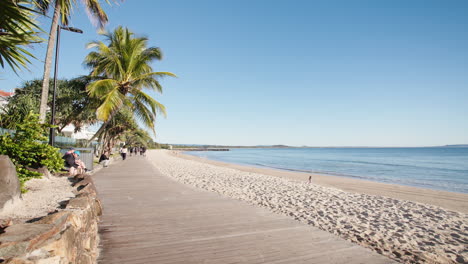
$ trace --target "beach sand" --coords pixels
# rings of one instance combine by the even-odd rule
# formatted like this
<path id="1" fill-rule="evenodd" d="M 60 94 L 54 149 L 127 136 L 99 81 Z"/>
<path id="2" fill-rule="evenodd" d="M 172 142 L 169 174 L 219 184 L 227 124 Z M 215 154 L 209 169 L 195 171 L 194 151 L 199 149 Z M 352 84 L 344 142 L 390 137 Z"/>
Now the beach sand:
<path id="1" fill-rule="evenodd" d="M 13 224 L 23 223 L 34 218 L 45 216 L 50 213 L 60 209 L 60 202 L 67 201 L 76 195 L 74 193 L 75 189 L 71 184 L 71 180 L 67 177 L 55 177 L 53 176 L 49 178 L 43 177 L 39 179 L 32 179 L 26 182 L 25 187 L 29 191 L 22 195 L 22 198 L 17 201 L 9 207 L 3 209 L 0 213 L 0 224 L 3 222 L 7 222 L 11 220 Z"/>
<path id="2" fill-rule="evenodd" d="M 278 213 L 287 215 L 297 220 L 316 227 L 363 246 L 396 260 L 407 263 L 466 263 L 468 259 L 468 217 L 466 213 L 466 195 L 435 191 L 328 176 L 313 175 L 311 184 L 307 183 L 309 174 L 305 174 L 253 168 L 205 160 L 175 152 L 165 151 L 149 151 L 148 156 L 162 173 L 180 182 L 236 199 L 242 200 L 257 206 L 262 206 Z"/>
<path id="3" fill-rule="evenodd" d="M 363 194 L 378 195 L 403 200 L 411 201 L 438 206 L 443 208 L 468 214 L 468 194 L 450 192 L 427 189 L 413 187 L 393 184 L 389 184 L 370 181 L 330 175 L 324 175 L 296 172 L 272 169 L 266 168 L 252 167 L 211 160 L 181 153 L 177 151 L 172 151 L 171 154 L 186 159 L 239 170 L 247 172 L 257 173 L 307 182 L 310 176 L 312 176 L 312 182 L 321 186 L 337 188 L 347 192 L 361 193 Z"/>

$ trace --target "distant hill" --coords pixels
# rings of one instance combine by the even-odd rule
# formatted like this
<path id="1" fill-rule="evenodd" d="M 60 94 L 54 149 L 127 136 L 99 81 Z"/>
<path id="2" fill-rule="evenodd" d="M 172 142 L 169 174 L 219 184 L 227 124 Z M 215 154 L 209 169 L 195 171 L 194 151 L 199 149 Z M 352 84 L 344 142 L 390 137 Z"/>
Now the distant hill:
<path id="1" fill-rule="evenodd" d="M 211 145 L 193 144 L 168 144 L 166 145 L 171 145 L 175 148 L 297 148 L 295 147 L 284 145 L 266 145 L 246 146 L 238 146 L 218 145 Z"/>
<path id="2" fill-rule="evenodd" d="M 439 147 L 452 148 L 468 148 L 468 144 L 456 144 L 454 145 L 449 145 L 441 146 Z"/>

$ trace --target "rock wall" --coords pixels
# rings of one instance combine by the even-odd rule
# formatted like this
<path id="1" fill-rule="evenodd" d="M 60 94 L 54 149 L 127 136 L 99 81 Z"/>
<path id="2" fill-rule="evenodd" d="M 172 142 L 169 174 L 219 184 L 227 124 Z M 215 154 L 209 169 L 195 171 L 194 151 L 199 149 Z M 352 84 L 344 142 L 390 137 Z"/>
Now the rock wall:
<path id="1" fill-rule="evenodd" d="M 0 263 L 11 264 L 51 264 L 74 263 L 87 264 L 96 263 L 98 255 L 98 246 L 99 242 L 98 231 L 98 223 L 99 217 L 102 213 L 101 203 L 97 197 L 96 189 L 90 176 L 86 175 L 76 175 L 74 185 L 77 189 L 77 196 L 64 205 L 64 209 L 56 212 L 37 220 L 33 219 L 30 223 L 20 224 L 16 224 L 0 230 Z"/>

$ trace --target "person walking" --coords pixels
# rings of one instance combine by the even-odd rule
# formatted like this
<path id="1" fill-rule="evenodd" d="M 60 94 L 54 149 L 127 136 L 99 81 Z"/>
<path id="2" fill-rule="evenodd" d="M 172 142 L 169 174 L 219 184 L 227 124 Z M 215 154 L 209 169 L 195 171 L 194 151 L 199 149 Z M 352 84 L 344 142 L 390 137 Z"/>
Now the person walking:
<path id="1" fill-rule="evenodd" d="M 135 154 L 137 157 L 139 153 L 139 147 L 138 146 L 134 148 Z"/>
<path id="2" fill-rule="evenodd" d="M 126 158 L 127 152 L 128 150 L 125 144 L 120 150 L 120 154 L 121 154 L 123 160 L 127 159 Z"/>

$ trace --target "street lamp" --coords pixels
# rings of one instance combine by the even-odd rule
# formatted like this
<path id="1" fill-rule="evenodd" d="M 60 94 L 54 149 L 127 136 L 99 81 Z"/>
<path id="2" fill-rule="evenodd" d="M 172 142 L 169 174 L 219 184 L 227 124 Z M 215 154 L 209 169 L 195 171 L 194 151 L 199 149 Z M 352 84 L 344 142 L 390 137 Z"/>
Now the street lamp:
<path id="1" fill-rule="evenodd" d="M 54 80 L 52 109 L 50 125 L 54 127 L 55 121 L 55 113 L 56 97 L 57 83 L 58 61 L 59 55 L 60 35 L 61 29 L 73 32 L 82 34 L 83 32 L 82 30 L 77 28 L 58 25 L 57 28 L 56 50 L 55 59 Z M 50 129 L 49 140 L 49 145 L 54 146 L 55 142 L 55 128 L 51 127 Z"/>

